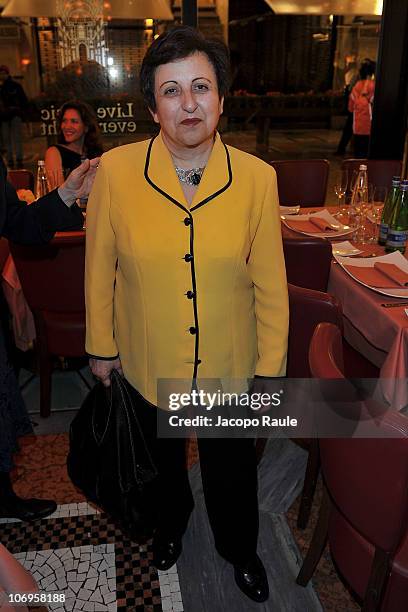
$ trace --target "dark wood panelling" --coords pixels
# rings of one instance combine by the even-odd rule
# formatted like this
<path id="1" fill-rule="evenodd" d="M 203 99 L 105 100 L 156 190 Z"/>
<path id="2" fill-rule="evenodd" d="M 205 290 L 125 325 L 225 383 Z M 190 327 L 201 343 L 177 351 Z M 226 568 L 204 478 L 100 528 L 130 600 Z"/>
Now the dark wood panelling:
<path id="1" fill-rule="evenodd" d="M 369 157 L 376 159 L 401 159 L 403 154 L 408 111 L 408 0 L 385 0 L 384 7 L 377 72 L 377 77 L 373 113 L 372 130 Z"/>

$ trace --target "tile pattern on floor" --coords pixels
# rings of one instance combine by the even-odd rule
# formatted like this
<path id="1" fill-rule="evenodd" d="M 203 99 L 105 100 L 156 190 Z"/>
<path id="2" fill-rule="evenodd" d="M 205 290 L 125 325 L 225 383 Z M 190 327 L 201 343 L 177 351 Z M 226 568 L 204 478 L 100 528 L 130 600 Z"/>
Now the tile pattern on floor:
<path id="1" fill-rule="evenodd" d="M 21 451 L 16 457 L 16 468 L 13 473 L 16 493 L 28 497 L 36 496 L 52 498 L 73 512 L 85 501 L 84 496 L 71 484 L 66 471 L 66 458 L 68 450 L 68 435 L 64 433 L 39 436 L 28 436 L 20 441 Z M 31 525 L 19 523 L 0 525 L 0 539 L 9 530 L 15 530 L 12 540 L 19 540 L 19 546 L 12 548 L 16 553 L 31 550 L 38 550 L 42 548 L 60 548 L 91 545 L 116 542 L 116 562 L 121 564 L 123 560 L 118 555 L 118 545 L 120 534 L 115 538 L 115 529 L 110 526 L 108 535 L 105 514 L 71 518 L 75 531 L 82 527 L 84 534 L 89 533 L 92 537 L 77 538 L 71 534 L 67 535 L 66 530 L 70 528 L 68 523 L 59 528 L 63 539 L 60 544 L 58 533 L 48 545 L 42 546 L 41 539 L 46 531 L 44 524 L 48 521 L 37 521 Z M 301 458 L 298 449 L 294 449 L 292 453 L 285 449 L 282 442 L 275 442 L 276 450 L 275 455 L 268 466 L 260 465 L 260 489 L 262 510 L 269 512 L 285 512 L 288 506 L 289 497 L 293 497 L 295 482 L 291 484 L 285 474 L 299 471 Z M 338 578 L 328 553 L 326 551 L 317 570 L 313 583 L 326 611 L 347 611 L 358 609 Z M 145 610 L 162 610 L 162 604 L 156 603 L 160 597 L 160 588 L 155 570 L 149 570 L 149 561 L 145 557 L 146 552 L 136 546 L 134 550 L 126 549 L 126 563 L 134 556 L 140 555 L 140 560 L 135 560 L 136 569 L 131 570 L 138 575 L 138 584 L 132 586 L 132 578 L 127 578 L 129 595 L 133 596 L 131 589 L 136 591 L 137 602 L 140 602 L 140 584 L 146 583 L 145 574 L 153 573 L 155 592 L 146 587 L 147 606 Z M 296 518 L 297 504 L 295 503 L 287 514 L 289 523 L 303 554 L 307 548 L 312 532 L 311 527 L 302 533 L 296 530 Z M 197 460 L 197 448 L 195 440 L 190 440 L 188 447 L 188 462 L 191 467 Z M 188 589 L 197 588 L 197 579 L 191 566 L 187 574 Z M 185 588 L 182 577 L 183 567 L 179 565 L 178 570 L 181 580 L 181 589 L 184 600 Z M 201 485 L 196 477 L 192 482 L 194 492 Z M 174 596 L 171 605 L 174 610 L 180 609 Z M 315 515 L 318 507 L 318 494 L 314 510 Z M 63 516 L 53 521 L 68 521 Z M 168 589 L 164 589 L 164 598 L 168 596 Z M 151 551 L 147 549 L 148 557 L 151 560 Z M 184 604 L 191 610 L 187 599 Z M 123 574 L 123 570 L 119 567 L 118 572 Z M 171 603 L 166 601 L 163 605 L 167 606 Z M 199 576 L 203 577 L 201 567 Z M 128 540 L 128 547 L 133 546 Z M 198 468 L 197 464 L 191 473 Z M 24 533 L 32 534 L 25 537 Z M 92 526 L 92 520 L 97 521 Z"/>
<path id="2" fill-rule="evenodd" d="M 47 518 L 31 523 L 5 523 L 0 526 L 0 540 L 36 577 L 42 589 L 52 592 L 56 588 L 63 590 L 64 578 L 67 583 L 67 593 L 80 602 L 67 610 L 82 609 L 88 611 L 106 610 L 111 611 L 115 601 L 119 612 L 139 612 L 169 610 L 181 612 L 183 608 L 176 565 L 159 576 L 152 564 L 153 554 L 151 540 L 142 545 L 130 541 L 104 513 Z M 96 598 L 102 596 L 102 602 L 92 597 L 92 589 L 96 578 Z"/>
<path id="3" fill-rule="evenodd" d="M 114 543 L 95 546 L 87 546 L 16 553 L 15 556 L 25 568 L 31 572 L 42 592 L 51 593 L 56 591 L 65 595 L 65 600 L 63 607 L 60 602 L 51 602 L 47 604 L 50 610 L 58 611 L 63 610 L 69 611 L 82 609 L 86 612 L 113 612 L 117 610 L 116 597 L 116 577 Z"/>
<path id="4" fill-rule="evenodd" d="M 99 510 L 90 504 L 86 502 L 79 502 L 81 503 L 63 504 L 58 506 L 56 511 L 47 518 L 49 519 L 78 516 L 98 514 Z M 7 518 L 0 518 L 0 525 L 6 523 L 10 523 L 21 522 L 19 519 Z"/>
<path id="5" fill-rule="evenodd" d="M 168 611 L 172 610 L 175 612 L 182 612 L 184 608 L 183 607 L 182 596 L 181 594 L 179 578 L 176 565 L 175 565 L 166 571 L 160 571 L 158 572 L 160 584 L 160 590 L 162 599 L 161 602 L 163 611 Z"/>

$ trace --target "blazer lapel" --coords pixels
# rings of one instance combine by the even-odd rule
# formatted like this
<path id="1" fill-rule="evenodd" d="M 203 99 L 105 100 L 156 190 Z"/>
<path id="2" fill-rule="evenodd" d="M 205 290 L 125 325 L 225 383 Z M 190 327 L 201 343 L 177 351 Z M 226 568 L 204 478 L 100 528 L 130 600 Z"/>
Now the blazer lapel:
<path id="1" fill-rule="evenodd" d="M 212 152 L 190 208 L 188 208 L 180 183 L 177 176 L 171 156 L 160 134 L 149 143 L 145 166 L 145 178 L 153 188 L 174 204 L 186 211 L 191 212 L 213 199 L 228 188 L 232 181 L 232 171 L 228 151 L 217 132 Z"/>
<path id="2" fill-rule="evenodd" d="M 222 142 L 217 131 L 212 151 L 200 183 L 194 197 L 190 210 L 192 211 L 202 206 L 219 195 L 231 186 L 232 178 L 232 172 L 228 150 Z"/>
<path id="3" fill-rule="evenodd" d="M 160 132 L 159 135 L 152 139 L 149 145 L 146 158 L 145 169 L 145 177 L 151 186 L 173 203 L 183 209 L 188 210 L 187 204 L 175 170 L 173 162 L 170 153 L 164 143 Z"/>

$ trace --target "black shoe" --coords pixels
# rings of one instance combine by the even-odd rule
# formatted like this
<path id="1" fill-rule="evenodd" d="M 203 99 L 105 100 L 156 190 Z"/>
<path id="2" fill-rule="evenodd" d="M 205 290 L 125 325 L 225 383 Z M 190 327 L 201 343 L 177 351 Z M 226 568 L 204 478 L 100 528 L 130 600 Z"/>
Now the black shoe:
<path id="1" fill-rule="evenodd" d="M 166 571 L 175 564 L 181 553 L 182 549 L 182 544 L 181 539 L 166 539 L 158 535 L 153 538 L 153 564 L 156 569 L 162 571 Z"/>
<path id="2" fill-rule="evenodd" d="M 56 511 L 57 505 L 54 500 L 40 499 L 23 499 L 17 496 L 11 496 L 0 499 L 0 518 L 6 518 L 19 519 L 23 521 L 32 521 L 44 518 Z"/>
<path id="3" fill-rule="evenodd" d="M 260 603 L 266 601 L 269 596 L 269 588 L 266 573 L 264 567 L 260 559 L 257 555 L 252 561 L 241 567 L 241 566 L 234 565 L 234 572 L 235 580 L 238 586 L 245 595 L 254 601 Z"/>

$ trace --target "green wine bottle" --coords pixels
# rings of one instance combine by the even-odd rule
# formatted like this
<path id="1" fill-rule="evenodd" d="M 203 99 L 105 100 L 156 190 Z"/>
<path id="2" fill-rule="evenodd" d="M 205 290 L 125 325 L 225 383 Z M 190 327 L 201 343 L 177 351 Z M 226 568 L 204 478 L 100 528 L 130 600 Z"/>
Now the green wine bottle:
<path id="1" fill-rule="evenodd" d="M 396 203 L 400 185 L 400 177 L 394 176 L 392 179 L 392 183 L 390 191 L 388 193 L 383 209 L 381 220 L 378 243 L 380 245 L 385 247 L 387 239 L 389 225 L 391 221 Z"/>
<path id="2" fill-rule="evenodd" d="M 408 231 L 408 179 L 400 182 L 400 188 L 393 214 L 388 230 L 388 234 L 385 251 L 390 252 L 399 251 L 404 254 L 406 246 Z"/>

